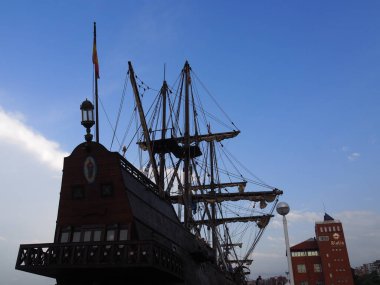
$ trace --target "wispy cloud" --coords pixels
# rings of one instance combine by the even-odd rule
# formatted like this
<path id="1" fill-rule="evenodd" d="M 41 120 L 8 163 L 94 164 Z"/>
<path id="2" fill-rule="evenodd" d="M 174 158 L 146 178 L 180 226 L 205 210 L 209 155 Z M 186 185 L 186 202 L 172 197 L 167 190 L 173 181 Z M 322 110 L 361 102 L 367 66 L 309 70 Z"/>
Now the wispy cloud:
<path id="1" fill-rule="evenodd" d="M 62 169 L 62 158 L 68 155 L 60 149 L 57 143 L 47 139 L 26 125 L 23 121 L 24 119 L 22 114 L 18 113 L 11 113 L 4 111 L 0 106 L 0 139 L 9 143 L 20 146 L 23 150 L 27 151 L 34 156 L 41 162 L 46 164 L 53 169 L 60 170 Z"/>
<path id="2" fill-rule="evenodd" d="M 348 158 L 350 161 L 354 161 L 358 159 L 359 159 L 360 155 L 360 153 L 354 152 L 352 154 L 351 152 L 348 156 Z"/>
<path id="3" fill-rule="evenodd" d="M 341 149 L 341 151 L 347 155 L 347 159 L 350 161 L 355 161 L 359 159 L 360 157 L 360 153 L 355 151 L 352 151 L 350 147 L 346 146 L 342 146 Z"/>
<path id="4" fill-rule="evenodd" d="M 341 149 L 342 152 L 348 152 L 349 151 L 349 147 L 347 146 L 342 146 Z"/>

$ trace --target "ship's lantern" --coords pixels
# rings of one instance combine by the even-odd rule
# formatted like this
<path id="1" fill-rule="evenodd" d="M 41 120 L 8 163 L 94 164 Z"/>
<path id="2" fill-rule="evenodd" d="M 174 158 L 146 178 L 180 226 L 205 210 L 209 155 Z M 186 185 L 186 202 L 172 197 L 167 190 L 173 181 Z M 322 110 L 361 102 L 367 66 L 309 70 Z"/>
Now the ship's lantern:
<path id="1" fill-rule="evenodd" d="M 87 100 L 83 101 L 80 107 L 82 114 L 82 119 L 81 124 L 86 128 L 91 128 L 94 124 L 95 123 L 94 118 L 94 107 L 92 103 L 86 99 Z"/>
<path id="2" fill-rule="evenodd" d="M 86 141 L 91 141 L 93 136 L 90 134 L 90 130 L 93 125 L 95 124 L 94 117 L 94 107 L 92 103 L 86 99 L 87 100 L 83 101 L 80 107 L 82 118 L 81 124 L 86 128 L 87 132 L 87 133 L 85 136 Z"/>

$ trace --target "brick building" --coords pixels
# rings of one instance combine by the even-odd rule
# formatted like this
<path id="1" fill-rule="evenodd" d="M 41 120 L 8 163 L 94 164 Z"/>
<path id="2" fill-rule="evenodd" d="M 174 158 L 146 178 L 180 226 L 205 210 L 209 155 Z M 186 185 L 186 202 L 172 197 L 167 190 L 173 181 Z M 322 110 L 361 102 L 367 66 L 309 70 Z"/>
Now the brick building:
<path id="1" fill-rule="evenodd" d="M 290 248 L 295 285 L 352 285 L 354 284 L 342 225 L 339 220 L 335 220 L 327 214 L 324 214 L 324 221 L 316 222 L 315 227 L 315 231 L 316 237 L 297 244 Z"/>

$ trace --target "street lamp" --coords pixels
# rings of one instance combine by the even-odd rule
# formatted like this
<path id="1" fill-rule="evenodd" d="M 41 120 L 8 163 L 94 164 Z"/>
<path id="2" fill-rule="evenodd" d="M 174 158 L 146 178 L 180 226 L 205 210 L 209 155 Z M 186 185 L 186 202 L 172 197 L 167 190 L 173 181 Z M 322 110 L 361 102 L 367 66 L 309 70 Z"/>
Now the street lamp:
<path id="1" fill-rule="evenodd" d="M 87 100 L 83 101 L 80 107 L 81 112 L 82 116 L 81 124 L 86 128 L 86 132 L 87 132 L 85 136 L 86 141 L 89 142 L 92 140 L 93 136 L 90 132 L 91 132 L 91 127 L 95 124 L 93 111 L 94 109 L 94 107 L 92 103 L 86 99 Z"/>
<path id="2" fill-rule="evenodd" d="M 290 281 L 290 285 L 294 285 L 293 272 L 291 259 L 289 241 L 287 225 L 287 221 L 285 216 L 289 213 L 290 209 L 290 208 L 288 204 L 284 202 L 280 202 L 279 204 L 278 202 L 276 209 L 278 214 L 282 215 L 283 217 L 283 223 L 285 239 L 286 249 L 288 264 Z"/>

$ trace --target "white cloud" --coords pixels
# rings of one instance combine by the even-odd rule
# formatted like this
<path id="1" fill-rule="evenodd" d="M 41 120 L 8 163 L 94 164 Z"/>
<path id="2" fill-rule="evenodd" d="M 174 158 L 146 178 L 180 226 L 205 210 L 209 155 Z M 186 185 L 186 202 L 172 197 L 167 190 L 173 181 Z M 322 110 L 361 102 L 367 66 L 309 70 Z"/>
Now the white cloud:
<path id="1" fill-rule="evenodd" d="M 322 214 L 320 213 L 315 212 L 303 211 L 293 210 L 295 211 L 290 211 L 288 215 L 287 216 L 289 223 L 299 223 L 301 222 L 314 223 L 315 221 L 322 220 Z"/>
<path id="2" fill-rule="evenodd" d="M 342 146 L 341 149 L 342 152 L 347 154 L 348 152 L 348 157 L 347 155 L 348 160 L 353 161 L 354 161 L 360 158 L 360 153 L 351 151 L 351 148 L 347 146 Z"/>
<path id="3" fill-rule="evenodd" d="M 18 253 L 19 243 L 49 242 L 53 241 L 60 187 L 60 179 L 56 179 L 61 174 L 64 152 L 60 150 L 58 144 L 48 140 L 25 125 L 22 114 L 8 113 L 0 108 L 0 226 L 0 250 L 2 258 L 0 264 L 1 284 L 52 284 L 52 279 L 45 278 L 14 270 L 14 264 Z"/>
<path id="4" fill-rule="evenodd" d="M 341 149 L 344 153 L 345 152 L 349 151 L 349 147 L 347 146 L 342 146 Z"/>
<path id="5" fill-rule="evenodd" d="M 27 126 L 23 121 L 23 115 L 19 113 L 9 113 L 0 108 L 0 139 L 13 145 L 17 145 L 31 154 L 41 162 L 45 163 L 54 169 L 61 170 L 62 166 L 63 157 L 68 155 L 61 150 L 56 142 L 50 141 Z"/>
<path id="6" fill-rule="evenodd" d="M 350 161 L 354 161 L 358 159 L 359 159 L 360 155 L 360 153 L 354 152 L 352 154 L 351 152 L 348 156 L 348 158 Z"/>

